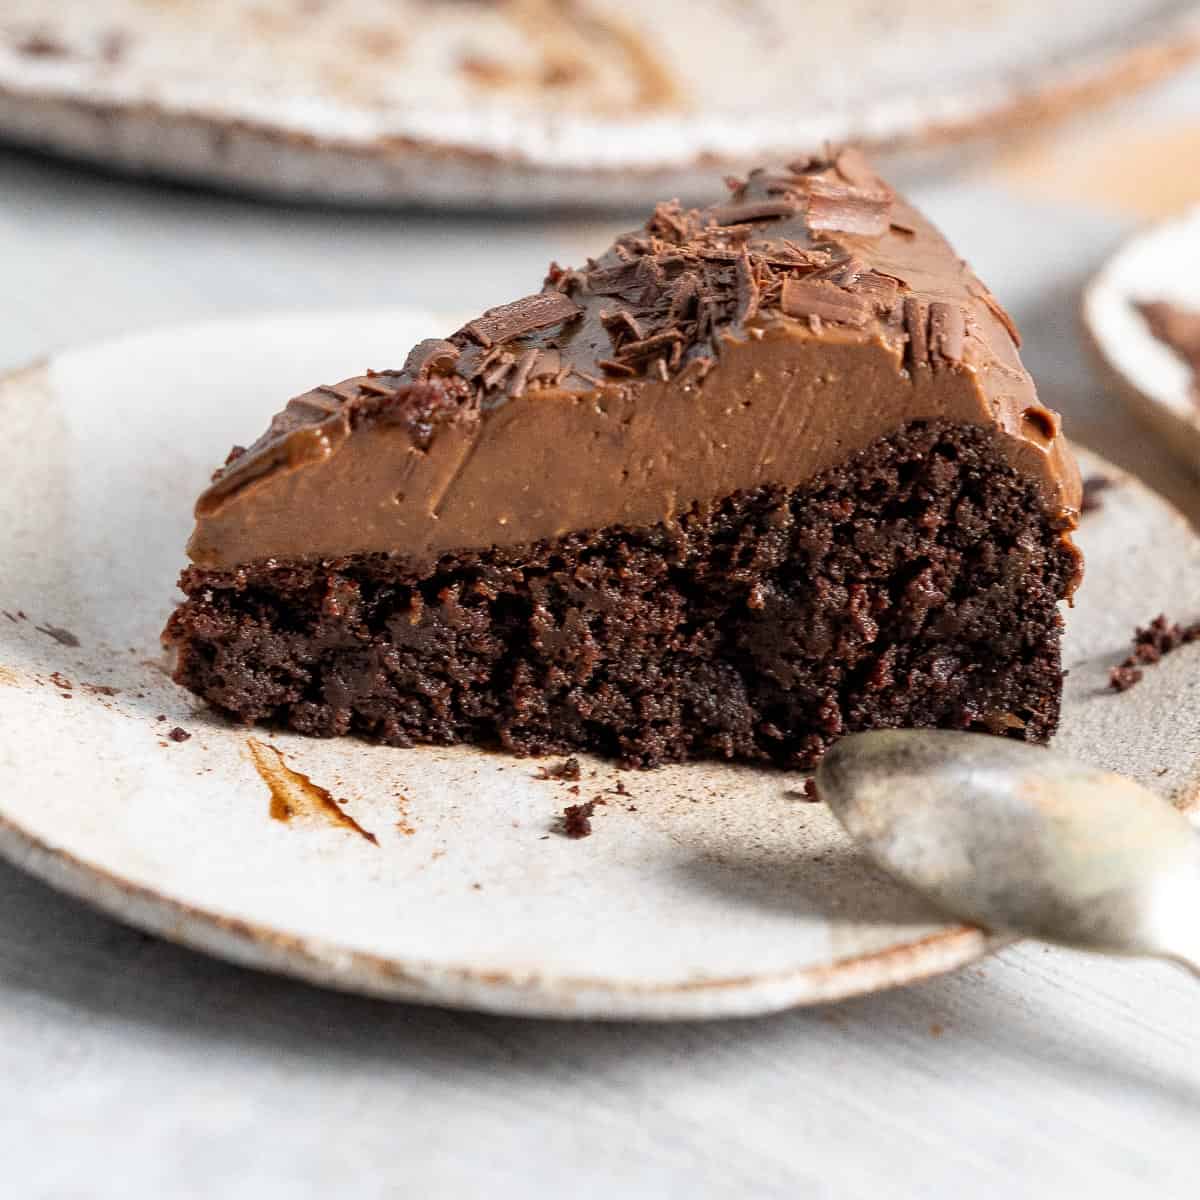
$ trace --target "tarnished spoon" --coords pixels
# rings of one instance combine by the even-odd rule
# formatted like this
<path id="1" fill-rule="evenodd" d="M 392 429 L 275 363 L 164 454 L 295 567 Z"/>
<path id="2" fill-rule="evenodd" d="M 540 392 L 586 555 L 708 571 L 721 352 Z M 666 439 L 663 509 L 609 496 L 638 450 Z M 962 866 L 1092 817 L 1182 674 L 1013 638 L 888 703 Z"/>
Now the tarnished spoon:
<path id="1" fill-rule="evenodd" d="M 825 756 L 816 775 L 817 791 L 859 845 L 889 874 L 915 889 L 947 914 L 987 928 L 1105 953 L 1164 957 L 1200 974 L 1200 838 L 1185 817 L 1162 798 L 1125 777 L 1077 763 L 1053 751 L 987 735 L 928 730 L 870 732 L 844 737 Z"/>

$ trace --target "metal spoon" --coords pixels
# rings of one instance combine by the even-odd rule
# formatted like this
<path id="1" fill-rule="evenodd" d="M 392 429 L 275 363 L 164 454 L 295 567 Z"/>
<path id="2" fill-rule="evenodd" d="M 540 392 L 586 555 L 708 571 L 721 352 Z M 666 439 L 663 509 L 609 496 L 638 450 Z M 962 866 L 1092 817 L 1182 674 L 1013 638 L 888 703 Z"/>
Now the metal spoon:
<path id="1" fill-rule="evenodd" d="M 1200 839 L 1186 818 L 1165 800 L 1127 778 L 1073 761 L 1049 750 L 987 735 L 928 730 L 859 733 L 840 740 L 825 756 L 816 774 L 816 789 L 855 840 L 879 866 L 950 915 L 987 928 L 1111 954 L 1159 956 L 1200 973 Z"/>

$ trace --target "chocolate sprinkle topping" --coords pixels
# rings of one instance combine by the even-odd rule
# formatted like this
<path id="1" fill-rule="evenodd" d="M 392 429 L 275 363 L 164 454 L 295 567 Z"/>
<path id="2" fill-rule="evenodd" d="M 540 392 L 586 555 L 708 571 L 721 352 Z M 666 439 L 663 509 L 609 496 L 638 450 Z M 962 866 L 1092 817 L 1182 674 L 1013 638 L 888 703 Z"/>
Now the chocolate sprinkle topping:
<path id="1" fill-rule="evenodd" d="M 618 237 L 608 250 L 576 271 L 551 262 L 542 292 L 490 310 L 451 336 L 419 343 L 400 371 L 362 377 L 295 399 L 257 442 L 224 469 L 198 504 L 197 562 L 228 554 L 277 553 L 278 536 L 340 552 L 347 537 L 419 554 L 451 537 L 494 539 L 505 545 L 610 511 L 645 513 L 701 496 L 733 479 L 800 475 L 843 443 L 838 433 L 801 435 L 781 410 L 781 427 L 795 435 L 786 462 L 752 437 L 706 439 L 703 426 L 732 424 L 716 362 L 755 358 L 751 342 L 764 340 L 836 371 L 857 354 L 888 372 L 899 355 L 905 368 L 888 403 L 955 412 L 986 423 L 1010 413 L 1017 441 L 1035 441 L 1039 454 L 1019 469 L 1038 476 L 1050 504 L 1076 515 L 1078 483 L 1052 428 L 1046 437 L 1020 420 L 1037 399 L 1010 341 L 988 315 L 994 300 L 943 240 L 852 151 L 734 180 L 730 201 L 696 209 L 671 200 L 657 205 L 642 227 Z M 237 524 L 235 507 L 274 503 L 267 489 L 246 487 L 272 474 L 340 478 L 348 490 L 357 486 L 341 450 L 363 427 L 381 423 L 409 428 L 416 450 L 431 451 L 445 430 L 445 463 L 405 460 L 405 480 L 368 513 L 346 493 L 336 534 L 328 524 L 317 538 L 293 525 L 281 491 L 271 526 Z M 587 430 L 612 493 L 577 492 L 553 441 Z M 500 439 L 534 440 L 544 467 L 537 483 L 525 478 L 519 452 L 483 464 L 476 446 L 489 453 L 485 427 Z M 660 403 L 672 409 L 686 456 L 638 440 L 658 437 L 659 419 L 635 420 L 633 408 Z M 819 419 L 831 429 L 843 421 L 852 441 L 873 423 L 854 414 L 867 400 L 856 394 Z M 540 390 L 560 393 L 509 421 L 491 415 L 506 404 Z M 425 496 L 436 523 L 413 519 Z M 502 510 L 488 498 L 493 488 L 506 499 Z M 750 379 L 734 367 L 730 380 Z"/>
<path id="2" fill-rule="evenodd" d="M 797 207 L 796 202 L 783 200 L 778 201 L 765 200 L 757 202 L 743 202 L 717 206 L 708 210 L 708 216 L 713 224 L 719 226 L 728 226 L 756 222 L 770 219 L 793 216 Z"/>
<path id="3" fill-rule="evenodd" d="M 833 185 L 813 186 L 810 191 L 807 215 L 808 226 L 814 230 L 824 230 L 872 236 L 879 236 L 887 231 L 892 201 L 890 195 L 866 192 L 853 188 L 844 188 Z"/>
<path id="4" fill-rule="evenodd" d="M 579 308 L 564 293 L 553 291 L 529 296 L 489 310 L 465 326 L 463 332 L 486 348 L 508 340 L 565 321 L 580 314 Z"/>
<path id="5" fill-rule="evenodd" d="M 961 362 L 965 332 L 965 321 L 961 308 L 936 300 L 930 305 L 929 318 L 929 347 L 936 360 L 952 363 Z"/>
<path id="6" fill-rule="evenodd" d="M 787 278 L 782 284 L 781 307 L 785 314 L 796 317 L 816 317 L 822 320 L 845 324 L 860 328 L 866 325 L 869 315 L 869 306 L 865 299 L 827 280 Z"/>
<path id="7" fill-rule="evenodd" d="M 926 305 L 917 297 L 907 296 L 903 303 L 903 316 L 904 326 L 908 336 L 908 360 L 910 368 L 919 368 L 929 366 L 929 347 L 927 333 L 927 324 L 928 314 Z"/>
<path id="8" fill-rule="evenodd" d="M 452 369 L 459 356 L 460 348 L 450 341 L 442 339 L 426 339 L 414 346 L 407 357 L 402 372 L 415 378 L 425 379 L 431 371 L 439 368 Z"/>

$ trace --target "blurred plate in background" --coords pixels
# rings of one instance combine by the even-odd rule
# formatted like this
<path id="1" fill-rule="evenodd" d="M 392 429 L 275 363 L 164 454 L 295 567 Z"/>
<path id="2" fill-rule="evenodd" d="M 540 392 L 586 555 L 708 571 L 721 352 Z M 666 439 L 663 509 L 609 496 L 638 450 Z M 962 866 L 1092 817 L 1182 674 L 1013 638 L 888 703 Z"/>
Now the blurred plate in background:
<path id="1" fill-rule="evenodd" d="M 1173 0 L 1059 0 L 1050 20 L 1042 0 L 849 0 L 833 5 L 800 0 L 497 0 L 210 0 L 202 5 L 145 0 L 7 0 L 0 9 L 0 138 L 116 167 L 290 197 L 343 202 L 491 208 L 641 206 L 667 195 L 708 196 L 715 173 L 806 153 L 827 141 L 857 140 L 882 151 L 907 154 L 1030 124 L 1094 104 L 1168 73 L 1200 52 L 1200 5 Z"/>

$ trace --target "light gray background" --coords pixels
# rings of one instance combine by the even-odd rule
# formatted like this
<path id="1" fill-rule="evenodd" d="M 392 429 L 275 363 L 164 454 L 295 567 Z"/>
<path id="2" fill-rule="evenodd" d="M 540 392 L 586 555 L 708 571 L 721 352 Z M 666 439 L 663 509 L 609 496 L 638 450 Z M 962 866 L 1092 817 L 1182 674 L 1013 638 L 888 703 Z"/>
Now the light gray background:
<path id="1" fill-rule="evenodd" d="M 1165 966 L 1090 959 L 1030 944 L 948 978 L 827 1009 L 716 1025 L 616 1026 L 537 1023 L 392 1006 L 327 993 L 225 966 L 129 931 L 0 864 L 0 1195 L 26 1198 L 254 1197 L 545 1196 L 1013 1197 L 1018 1196 L 1190 1197 L 1197 1194 L 1196 1137 L 1200 1121 L 1200 991 Z M 230 197 L 131 183 L 0 150 L 0 370 L 92 338 L 238 311 L 413 302 L 444 310 L 479 309 L 536 288 L 548 260 L 577 261 L 604 245 L 621 223 L 616 219 L 448 219 L 407 214 L 350 214 L 261 206 Z M 920 186 L 914 194 L 1012 309 L 1026 335 L 1026 360 L 1074 436 L 1110 454 L 1197 512 L 1195 488 L 1134 427 L 1092 373 L 1078 335 L 1077 288 L 1132 224 L 1109 215 L 1019 198 L 982 173 Z M 1149 111 L 1196 112 L 1200 75 L 1196 73 L 1138 103 Z"/>

